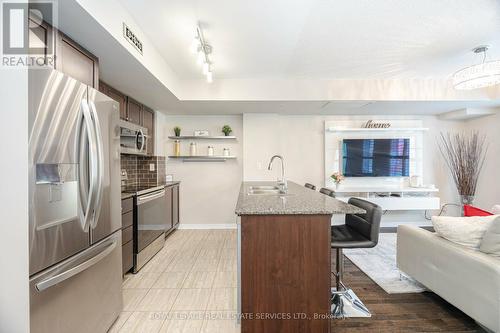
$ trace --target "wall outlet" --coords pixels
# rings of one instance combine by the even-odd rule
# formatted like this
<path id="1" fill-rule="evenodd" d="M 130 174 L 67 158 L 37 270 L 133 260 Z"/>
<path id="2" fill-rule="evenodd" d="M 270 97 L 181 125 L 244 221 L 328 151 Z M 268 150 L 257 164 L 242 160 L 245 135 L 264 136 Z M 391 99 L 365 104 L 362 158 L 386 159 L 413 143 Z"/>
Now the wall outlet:
<path id="1" fill-rule="evenodd" d="M 155 171 L 155 164 L 154 163 L 150 163 L 149 166 L 149 171 Z"/>

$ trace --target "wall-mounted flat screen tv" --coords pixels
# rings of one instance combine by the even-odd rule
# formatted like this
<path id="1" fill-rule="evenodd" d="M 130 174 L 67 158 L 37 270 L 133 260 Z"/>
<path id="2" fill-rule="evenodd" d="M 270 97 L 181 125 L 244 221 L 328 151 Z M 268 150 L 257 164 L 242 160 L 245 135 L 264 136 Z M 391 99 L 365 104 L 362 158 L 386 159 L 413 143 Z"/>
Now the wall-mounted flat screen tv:
<path id="1" fill-rule="evenodd" d="M 410 140 L 406 138 L 400 138 L 396 139 L 344 139 L 342 143 L 343 174 L 347 177 L 405 177 L 409 176 L 410 148 Z"/>

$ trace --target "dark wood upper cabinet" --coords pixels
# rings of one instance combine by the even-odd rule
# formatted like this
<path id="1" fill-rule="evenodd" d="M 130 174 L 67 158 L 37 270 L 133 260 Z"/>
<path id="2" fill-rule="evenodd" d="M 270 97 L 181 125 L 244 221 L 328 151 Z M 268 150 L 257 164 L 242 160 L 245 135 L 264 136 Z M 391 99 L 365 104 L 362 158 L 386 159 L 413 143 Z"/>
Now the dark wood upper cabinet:
<path id="1" fill-rule="evenodd" d="M 50 67 L 54 68 L 53 56 L 55 49 L 55 42 L 53 36 L 53 28 L 49 24 L 35 16 L 31 12 L 28 19 L 29 29 L 29 50 L 30 54 L 39 57 L 45 57 L 45 64 Z"/>
<path id="2" fill-rule="evenodd" d="M 149 137 L 147 149 L 147 154 L 149 155 L 153 155 L 154 153 L 154 111 L 151 109 L 145 106 L 143 106 L 142 121 L 142 126 L 148 129 L 148 135 Z"/>
<path id="3" fill-rule="evenodd" d="M 142 124 L 142 111 L 143 107 L 142 104 L 134 100 L 130 97 L 127 97 L 127 118 L 126 120 L 135 124 L 140 125 Z"/>
<path id="4" fill-rule="evenodd" d="M 56 50 L 56 69 L 84 83 L 97 89 L 99 84 L 98 73 L 98 58 L 86 50 L 77 43 L 63 33 L 58 31 L 57 35 Z"/>
<path id="5" fill-rule="evenodd" d="M 100 91 L 105 94 L 119 103 L 120 107 L 120 118 L 124 120 L 128 119 L 127 118 L 127 99 L 126 95 L 123 94 L 117 90 L 108 85 L 102 81 L 99 81 L 99 91 Z"/>

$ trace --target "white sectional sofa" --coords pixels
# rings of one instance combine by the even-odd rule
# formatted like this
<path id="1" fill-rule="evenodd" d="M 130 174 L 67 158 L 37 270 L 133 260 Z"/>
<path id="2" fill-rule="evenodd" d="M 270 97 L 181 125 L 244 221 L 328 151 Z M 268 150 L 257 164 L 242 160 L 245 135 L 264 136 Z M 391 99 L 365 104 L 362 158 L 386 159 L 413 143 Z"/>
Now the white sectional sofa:
<path id="1" fill-rule="evenodd" d="M 397 262 L 399 269 L 418 281 L 447 301 L 461 310 L 486 328 L 495 332 L 500 332 L 500 258 L 467 248 L 449 241 L 432 232 L 416 227 L 400 225 L 398 229 L 397 242 Z"/>

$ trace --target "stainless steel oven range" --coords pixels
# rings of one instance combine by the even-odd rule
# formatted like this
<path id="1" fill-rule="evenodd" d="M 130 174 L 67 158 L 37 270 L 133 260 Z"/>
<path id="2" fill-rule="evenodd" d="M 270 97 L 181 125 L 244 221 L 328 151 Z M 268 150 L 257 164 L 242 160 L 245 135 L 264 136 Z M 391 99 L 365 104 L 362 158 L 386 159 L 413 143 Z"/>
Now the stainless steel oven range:
<path id="1" fill-rule="evenodd" d="M 136 214 L 134 230 L 134 265 L 133 272 L 135 273 L 139 271 L 157 252 L 161 250 L 165 242 L 165 231 L 171 227 L 167 225 L 169 221 L 167 217 L 170 213 L 168 203 L 172 201 L 171 192 L 165 190 L 164 186 L 159 186 L 138 191 L 134 201 L 136 208 L 135 210 Z"/>

